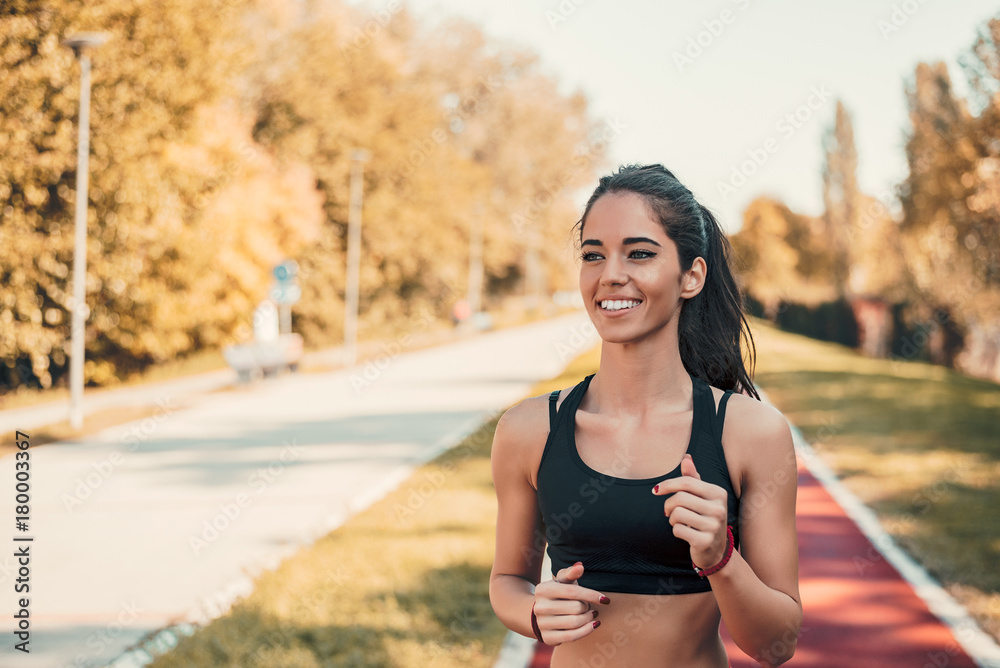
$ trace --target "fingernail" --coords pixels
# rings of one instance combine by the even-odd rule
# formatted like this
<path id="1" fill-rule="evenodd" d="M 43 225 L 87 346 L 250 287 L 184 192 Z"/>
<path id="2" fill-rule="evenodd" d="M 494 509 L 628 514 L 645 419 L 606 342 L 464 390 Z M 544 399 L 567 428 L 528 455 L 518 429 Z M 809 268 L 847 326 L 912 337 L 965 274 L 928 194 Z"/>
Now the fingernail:
<path id="1" fill-rule="evenodd" d="M 593 617 L 595 618 L 599 615 L 599 611 L 597 610 L 593 610 L 592 613 L 593 613 Z"/>
<path id="2" fill-rule="evenodd" d="M 577 565 L 582 565 L 582 562 L 580 561 L 578 561 L 573 564 L 574 566 Z"/>
<path id="3" fill-rule="evenodd" d="M 658 492 L 658 483 L 655 487 L 654 485 L 653 492 L 654 494 Z"/>
<path id="4" fill-rule="evenodd" d="M 606 596 L 602 595 L 599 601 L 601 604 L 605 604 L 605 605 L 610 603 L 610 599 Z"/>
<path id="5" fill-rule="evenodd" d="M 593 628 L 595 628 L 595 629 L 600 626 L 601 622 L 598 620 L 593 622 Z"/>

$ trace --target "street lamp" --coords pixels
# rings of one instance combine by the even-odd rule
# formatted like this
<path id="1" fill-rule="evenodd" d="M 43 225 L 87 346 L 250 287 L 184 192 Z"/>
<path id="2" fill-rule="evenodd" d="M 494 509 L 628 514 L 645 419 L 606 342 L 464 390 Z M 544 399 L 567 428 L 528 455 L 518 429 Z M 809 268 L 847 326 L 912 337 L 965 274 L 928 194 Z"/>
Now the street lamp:
<path id="1" fill-rule="evenodd" d="M 351 156 L 349 225 L 348 234 L 345 300 L 344 349 L 344 366 L 353 366 L 356 361 L 356 346 L 358 322 L 360 275 L 362 202 L 363 192 L 363 165 L 370 157 L 370 153 L 362 149 L 355 149 Z"/>
<path id="2" fill-rule="evenodd" d="M 74 429 L 82 429 L 83 419 L 82 401 L 83 391 L 84 343 L 85 320 L 87 308 L 85 298 L 86 254 L 86 226 L 88 195 L 90 68 L 89 50 L 106 42 L 109 36 L 105 33 L 86 32 L 73 35 L 62 42 L 72 48 L 81 66 L 81 87 L 78 130 L 78 147 L 76 183 L 75 231 L 71 345 L 70 385 L 71 389 L 70 422 Z"/>

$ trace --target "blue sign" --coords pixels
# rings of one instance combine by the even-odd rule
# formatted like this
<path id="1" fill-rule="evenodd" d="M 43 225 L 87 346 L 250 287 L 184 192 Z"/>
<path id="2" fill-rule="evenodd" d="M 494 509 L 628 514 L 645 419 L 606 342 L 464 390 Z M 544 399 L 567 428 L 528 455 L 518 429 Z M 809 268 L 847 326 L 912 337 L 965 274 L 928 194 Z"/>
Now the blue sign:
<path id="1" fill-rule="evenodd" d="M 298 273 L 298 264 L 292 260 L 288 260 L 276 266 L 273 271 L 273 274 L 279 282 L 284 282 L 289 281 L 296 277 Z"/>

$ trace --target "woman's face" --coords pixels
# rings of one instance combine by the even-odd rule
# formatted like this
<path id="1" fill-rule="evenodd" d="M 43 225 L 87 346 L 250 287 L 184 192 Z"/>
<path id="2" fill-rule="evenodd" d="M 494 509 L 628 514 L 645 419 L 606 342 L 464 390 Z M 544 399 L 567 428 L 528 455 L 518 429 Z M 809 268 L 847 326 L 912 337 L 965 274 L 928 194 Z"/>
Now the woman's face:
<path id="1" fill-rule="evenodd" d="M 594 203 L 584 222 L 582 233 L 580 290 L 589 315 L 603 341 L 618 343 L 635 341 L 660 330 L 679 314 L 682 301 L 699 293 L 704 282 L 705 262 L 698 257 L 687 272 L 682 272 L 676 245 L 666 234 L 661 224 L 653 218 L 639 195 L 616 193 L 603 196 Z"/>

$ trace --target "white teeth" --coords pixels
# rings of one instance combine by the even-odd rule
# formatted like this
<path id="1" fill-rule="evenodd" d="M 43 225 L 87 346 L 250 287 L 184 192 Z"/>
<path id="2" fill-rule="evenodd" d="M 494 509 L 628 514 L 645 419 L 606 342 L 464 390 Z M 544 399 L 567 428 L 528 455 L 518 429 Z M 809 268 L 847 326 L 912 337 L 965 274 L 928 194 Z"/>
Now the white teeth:
<path id="1" fill-rule="evenodd" d="M 642 302 L 631 300 L 603 300 L 600 304 L 605 310 L 614 311 L 633 307 Z"/>

